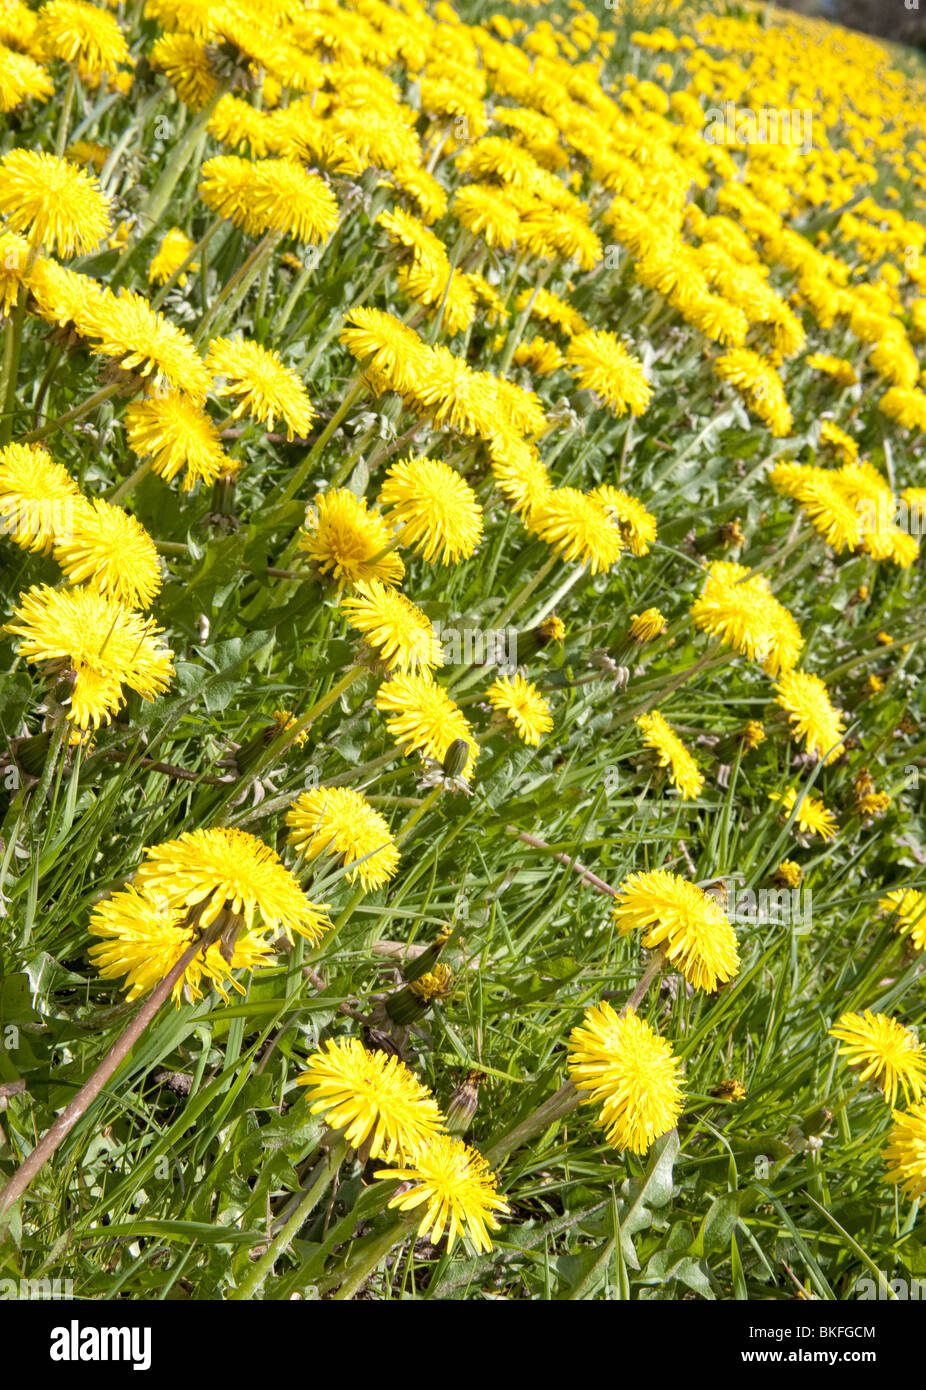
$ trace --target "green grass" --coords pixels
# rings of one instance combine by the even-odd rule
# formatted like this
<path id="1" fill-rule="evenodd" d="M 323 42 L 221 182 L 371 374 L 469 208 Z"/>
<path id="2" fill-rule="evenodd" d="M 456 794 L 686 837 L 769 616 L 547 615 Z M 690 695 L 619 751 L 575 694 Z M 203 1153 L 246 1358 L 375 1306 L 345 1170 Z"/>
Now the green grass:
<path id="1" fill-rule="evenodd" d="M 486 1150 L 562 1086 L 568 1033 L 603 995 L 621 1004 L 644 970 L 639 945 L 611 926 L 610 900 L 555 856 L 568 856 L 614 888 L 632 871 L 663 867 L 701 882 L 741 873 L 744 889 L 768 889 L 783 857 L 799 859 L 814 903 L 809 935 L 772 919 L 739 926 L 741 973 L 716 995 L 691 994 L 675 973 L 649 992 L 641 1011 L 683 1059 L 686 1102 L 681 1124 L 643 1159 L 609 1149 L 584 1106 L 502 1159 L 497 1172 L 511 1211 L 488 1256 L 436 1248 L 395 1228 L 382 1186 L 352 1156 L 259 1287 L 260 1298 L 325 1297 L 356 1287 L 377 1298 L 650 1299 L 849 1299 L 858 1277 L 926 1272 L 916 1207 L 885 1183 L 880 1155 L 891 1121 L 883 1100 L 856 1087 L 827 1030 L 845 1010 L 878 1009 L 920 1028 L 926 1016 L 921 970 L 876 904 L 889 887 L 925 887 L 922 573 L 831 554 L 764 479 L 769 462 L 815 449 L 820 410 L 849 411 L 864 454 L 907 486 L 918 482 L 921 455 L 877 412 L 873 396 L 833 398 L 799 356 L 786 367 L 794 434 L 775 441 L 709 373 L 702 339 L 628 272 L 596 277 L 572 270 L 572 302 L 589 320 L 646 345 L 654 402 L 639 422 L 616 421 L 564 377 L 538 387 L 548 408 L 568 392 L 580 424 L 555 436 L 557 486 L 626 485 L 659 519 L 659 544 L 596 580 L 581 576 L 559 608 L 568 636 L 532 657 L 527 672 L 551 700 L 556 728 L 535 751 L 500 733 L 485 740 L 471 797 L 446 793 L 430 803 L 403 844 L 401 871 L 387 889 L 360 896 L 329 859 L 298 869 L 309 898 L 328 903 L 338 933 L 315 950 L 298 946 L 243 983 L 243 995 L 166 1007 L 29 1191 L 0 1250 L 0 1277 L 71 1278 L 77 1298 L 214 1299 L 235 1294 L 314 1160 L 323 1131 L 295 1081 L 319 1039 L 351 1033 L 402 980 L 402 953 L 453 925 L 454 993 L 410 1032 L 404 1058 L 444 1105 L 471 1069 L 485 1074 L 468 1141 Z M 274 708 L 305 712 L 344 676 L 360 649 L 327 583 L 267 575 L 290 566 L 305 505 L 363 441 L 363 454 L 413 423 L 393 397 L 361 400 L 294 498 L 285 495 L 307 446 L 274 441 L 246 418 L 236 452 L 245 462 L 230 518 L 217 518 L 209 491 L 187 495 L 149 475 L 126 503 L 162 547 L 166 574 L 154 611 L 177 657 L 171 692 L 148 705 L 132 697 L 119 719 L 54 767 L 48 786 L 0 771 L 0 1085 L 24 1081 L 0 1115 L 0 1172 L 8 1177 L 114 1043 L 133 1011 L 87 961 L 91 907 L 134 873 L 145 848 L 202 825 L 242 826 L 285 854 L 284 810 L 312 780 L 362 789 L 398 834 L 424 803 L 418 762 L 399 755 L 372 704 L 378 676 L 367 671 L 313 723 L 308 740 L 256 776 L 236 774 L 233 752 L 267 729 Z M 842 763 L 804 773 L 780 728 L 718 783 L 713 741 L 774 713 L 772 686 L 757 665 L 719 655 L 687 618 L 704 576 L 692 533 L 709 559 L 727 558 L 716 528 L 737 518 L 747 539 L 735 558 L 763 572 L 806 636 L 804 660 L 848 711 L 855 742 Z M 253 285 L 230 324 L 278 351 L 304 380 L 323 422 L 338 408 L 355 367 L 335 333 L 389 253 L 374 219 L 391 201 L 368 172 L 353 212 L 278 331 L 294 275 L 274 261 L 266 296 Z M 405 592 L 442 625 L 491 627 L 549 556 L 495 494 L 485 461 L 423 426 L 414 449 L 456 453 L 487 512 L 478 559 L 444 570 L 406 553 Z M 110 489 L 134 470 L 116 398 L 47 443 L 88 494 Z M 139 126 L 109 184 L 121 213 L 137 209 L 172 151 L 153 134 L 163 112 L 177 142 L 185 114 L 165 83 L 151 80 Z M 192 333 L 254 243 L 223 221 L 196 276 L 166 297 L 162 310 Z M 643 751 L 633 716 L 657 706 L 703 764 L 708 781 L 697 802 L 681 802 Z M 41 675 L 1 646 L 0 723 L 7 741 L 41 729 Z M 646 650 L 626 689 L 616 688 L 596 657 L 618 647 L 631 616 L 654 604 L 667 615 L 671 636 Z M 798 778 L 840 818 L 837 839 L 800 845 L 768 797 Z M 13 438 L 26 432 L 51 349 L 39 320 L 29 318 L 23 337 Z M 63 415 L 96 390 L 95 363 L 78 347 L 64 353 L 46 391 L 45 417 Z M 0 541 L 4 620 L 24 587 L 60 579 L 56 564 Z M 184 170 L 158 230 L 179 223 L 196 242 L 213 218 L 195 196 L 198 162 Z M 58 111 L 31 105 L 4 130 L 1 147 L 51 148 Z M 132 110 L 83 94 L 83 135 L 114 145 Z M 852 811 L 852 780 L 863 766 L 892 798 L 884 818 L 864 824 Z M 560 564 L 506 619 L 525 633 L 570 572 Z M 485 681 L 453 668 L 440 674 L 481 731 Z M 810 349 L 851 356 L 858 346 L 845 327 L 822 333 L 808 322 Z M 410 307 L 387 276 L 368 301 L 403 317 Z M 102 250 L 74 265 L 108 283 L 118 252 Z M 496 331 L 477 320 L 469 351 L 483 365 Z M 348 485 L 373 499 L 379 486 L 359 459 Z M 746 1099 L 725 1103 L 710 1094 L 729 1077 L 743 1082 Z M 149 46 L 156 26 L 144 20 L 130 30 L 139 51 Z M 615 50 L 614 72 L 627 60 L 630 19 Z M 862 691 L 872 669 L 885 683 L 874 698 Z M 145 288 L 143 257 L 126 282 Z M 655 56 L 634 51 L 642 76 Z M 497 267 L 513 286 L 511 256 Z M 180 1093 L 162 1077 L 183 1073 Z"/>

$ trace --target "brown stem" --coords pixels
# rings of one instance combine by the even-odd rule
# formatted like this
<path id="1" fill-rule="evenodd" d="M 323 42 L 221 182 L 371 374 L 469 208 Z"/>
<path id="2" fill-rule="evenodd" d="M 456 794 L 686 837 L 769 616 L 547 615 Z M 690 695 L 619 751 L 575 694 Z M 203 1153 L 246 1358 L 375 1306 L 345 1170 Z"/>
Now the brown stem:
<path id="1" fill-rule="evenodd" d="M 134 759 L 131 754 L 108 751 L 105 755 L 106 759 L 123 763 L 135 761 L 137 765 L 166 775 L 176 779 L 213 785 L 224 785 L 238 780 L 233 776 L 222 778 L 189 770 L 167 763 L 146 758 Z"/>
<path id="2" fill-rule="evenodd" d="M 582 879 L 599 892 L 613 897 L 617 897 L 617 890 L 600 878 L 577 860 L 567 854 L 554 851 L 551 846 L 541 839 L 526 832 L 519 831 L 515 826 L 506 826 L 508 832 L 517 834 L 519 839 L 533 847 L 541 850 L 552 855 L 556 860 L 577 872 Z"/>
<path id="3" fill-rule="evenodd" d="M 136 1015 L 96 1069 L 17 1170 L 0 1194 L 0 1217 L 24 1194 L 45 1164 L 54 1154 L 78 1121 L 96 1099 L 160 1009 L 187 968 L 207 943 L 208 938 L 200 935 L 187 949 L 166 977 L 157 985 Z"/>
<path id="4" fill-rule="evenodd" d="M 622 1008 L 620 1014 L 621 1019 L 631 1010 L 635 1010 L 641 1003 L 654 979 L 662 972 L 666 964 L 666 959 L 661 951 L 657 950 L 647 966 L 646 970 Z"/>

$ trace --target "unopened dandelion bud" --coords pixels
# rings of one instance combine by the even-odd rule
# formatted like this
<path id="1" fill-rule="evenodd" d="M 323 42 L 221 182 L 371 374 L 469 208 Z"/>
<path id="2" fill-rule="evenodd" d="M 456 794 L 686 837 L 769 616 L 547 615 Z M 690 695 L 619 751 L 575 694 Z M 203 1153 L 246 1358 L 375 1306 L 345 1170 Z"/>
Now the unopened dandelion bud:
<path id="1" fill-rule="evenodd" d="M 458 738 L 452 741 L 444 755 L 443 764 L 443 772 L 446 777 L 456 777 L 462 775 L 468 763 L 471 753 L 470 743 L 466 739 Z"/>
<path id="2" fill-rule="evenodd" d="M 808 1139 L 822 1135 L 827 1128 L 833 1117 L 832 1111 L 824 1106 L 820 1106 L 808 1113 L 801 1121 L 801 1128 Z"/>
<path id="3" fill-rule="evenodd" d="M 485 1078 L 483 1073 L 473 1069 L 455 1090 L 450 1100 L 446 1114 L 448 1133 L 461 1136 L 469 1129 L 478 1107 L 478 1088 Z"/>
<path id="4" fill-rule="evenodd" d="M 447 927 L 441 931 L 436 939 L 419 956 L 403 965 L 403 971 L 404 977 L 407 984 L 432 971 L 433 971 L 451 935 L 451 929 Z"/>
<path id="5" fill-rule="evenodd" d="M 236 471 L 224 471 L 214 482 L 213 489 L 211 511 L 214 516 L 230 517 L 235 515 Z"/>

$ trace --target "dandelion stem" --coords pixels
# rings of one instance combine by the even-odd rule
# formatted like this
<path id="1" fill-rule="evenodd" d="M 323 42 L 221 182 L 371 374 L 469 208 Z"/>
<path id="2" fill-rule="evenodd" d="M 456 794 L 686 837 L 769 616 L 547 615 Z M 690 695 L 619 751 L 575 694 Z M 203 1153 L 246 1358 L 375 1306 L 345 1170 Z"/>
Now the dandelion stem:
<path id="1" fill-rule="evenodd" d="M 239 1286 L 228 1294 L 230 1301 L 241 1301 L 253 1298 L 261 1289 L 265 1281 L 272 1273 L 276 1261 L 289 1245 L 315 1207 L 337 1172 L 346 1152 L 346 1142 L 339 1136 L 313 1170 L 311 1176 L 312 1180 L 291 1216 L 260 1258 L 256 1260 Z"/>
<path id="2" fill-rule="evenodd" d="M 583 576 L 586 572 L 583 567 L 579 566 L 570 574 L 566 578 L 528 624 L 528 628 L 534 628 L 544 621 Z"/>
<path id="3" fill-rule="evenodd" d="M 163 302 L 167 295 L 187 269 L 191 268 L 197 256 L 202 255 L 215 233 L 223 225 L 224 219 L 217 214 L 201 238 L 191 249 L 180 265 L 176 268 L 151 301 L 151 308 L 156 311 Z"/>
<path id="4" fill-rule="evenodd" d="M 77 81 L 77 67 L 76 62 L 70 62 L 68 66 L 68 75 L 62 100 L 61 113 L 56 142 L 55 153 L 59 158 L 63 157 L 67 144 L 68 133 L 71 112 Z"/>
<path id="5" fill-rule="evenodd" d="M 582 1095 L 571 1082 L 567 1082 L 557 1092 L 534 1111 L 524 1120 L 483 1149 L 483 1154 L 489 1164 L 493 1167 L 524 1143 L 547 1130 L 552 1124 L 568 1115 L 581 1103 Z"/>
<path id="6" fill-rule="evenodd" d="M 404 1214 L 387 1227 L 366 1249 L 359 1252 L 356 1258 L 349 1263 L 345 1272 L 346 1277 L 333 1297 L 335 1301 L 351 1300 L 393 1248 L 404 1240 L 413 1228 L 416 1217 L 414 1211 Z"/>
<path id="7" fill-rule="evenodd" d="M 22 436 L 19 442 L 28 443 L 43 439 L 64 426 L 82 418 L 98 406 L 116 394 L 121 388 L 121 382 L 113 382 L 101 388 L 82 403 L 65 413 L 46 422 L 40 427 Z"/>
<path id="8" fill-rule="evenodd" d="M 205 314 L 194 337 L 194 341 L 198 346 L 206 339 L 207 335 L 218 336 L 225 325 L 231 318 L 260 269 L 265 260 L 269 262 L 269 257 L 281 238 L 281 232 L 274 230 L 267 233 L 225 285 L 211 307 Z"/>
<path id="9" fill-rule="evenodd" d="M 666 960 L 661 951 L 656 951 L 647 966 L 643 975 L 631 993 L 620 1012 L 621 1019 L 632 1010 L 636 1010 L 642 1002 L 654 980 L 662 973 L 666 965 Z"/>
<path id="10" fill-rule="evenodd" d="M 552 551 L 548 558 L 532 577 L 493 620 L 496 627 L 503 627 L 520 609 L 554 568 L 557 562 L 557 556 Z"/>
<path id="11" fill-rule="evenodd" d="M 119 1038 L 78 1092 L 17 1170 L 0 1194 L 0 1218 L 25 1193 L 35 1178 L 98 1096 L 157 1014 L 177 983 L 205 944 L 205 938 L 200 935 L 186 950 L 171 970 L 155 988 Z"/>
<path id="12" fill-rule="evenodd" d="M 292 500 L 301 488 L 305 480 L 330 439 L 365 389 L 362 377 L 358 376 L 353 381 L 345 397 L 310 451 L 297 468 L 283 492 L 277 500 L 279 504 Z"/>
<path id="13" fill-rule="evenodd" d="M 107 500 L 115 505 L 119 503 L 130 494 L 137 484 L 152 471 L 153 461 L 149 458 L 138 465 L 135 470 L 108 494 Z"/>

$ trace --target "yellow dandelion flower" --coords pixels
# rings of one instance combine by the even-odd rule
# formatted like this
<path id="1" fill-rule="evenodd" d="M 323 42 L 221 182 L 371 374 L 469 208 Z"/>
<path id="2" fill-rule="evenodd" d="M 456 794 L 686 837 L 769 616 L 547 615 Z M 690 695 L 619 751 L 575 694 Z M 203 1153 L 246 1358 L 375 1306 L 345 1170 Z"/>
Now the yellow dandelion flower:
<path id="1" fill-rule="evenodd" d="M 219 88 L 206 48 L 189 33 L 180 32 L 161 35 L 153 44 L 148 55 L 149 64 L 156 71 L 163 72 L 183 103 L 194 111 L 199 111 L 207 105 Z"/>
<path id="2" fill-rule="evenodd" d="M 554 614 L 541 622 L 537 630 L 542 638 L 544 643 L 561 642 L 566 638 L 566 626 L 559 617 Z"/>
<path id="3" fill-rule="evenodd" d="M 625 546 L 620 528 L 598 499 L 571 487 L 555 488 L 538 501 L 528 520 L 529 529 L 547 543 L 562 559 L 588 565 L 591 575 L 608 570 L 618 559 Z"/>
<path id="4" fill-rule="evenodd" d="M 785 463 L 778 465 L 769 472 L 769 480 L 779 493 L 794 498 L 804 510 L 813 527 L 839 555 L 846 549 L 854 550 L 860 543 L 862 517 L 858 508 L 839 484 L 838 476 L 831 471 L 803 465 Z"/>
<path id="5" fill-rule="evenodd" d="M 518 312 L 522 312 L 530 306 L 530 316 L 558 328 L 569 337 L 588 333 L 588 324 L 573 306 L 543 287 L 536 290 L 524 290 L 515 301 L 515 307 Z"/>
<path id="6" fill-rule="evenodd" d="M 841 739 L 846 725 L 832 705 L 825 684 L 819 677 L 805 672 L 792 671 L 782 674 L 776 686 L 777 702 L 787 713 L 793 736 L 803 739 L 807 752 L 819 758 L 825 757 L 826 764 L 836 761 L 844 751 Z"/>
<path id="7" fill-rule="evenodd" d="M 345 787 L 318 787 L 304 793 L 294 801 L 286 814 L 286 824 L 290 827 L 289 842 L 310 861 L 326 851 L 339 857 L 344 866 L 350 866 L 347 876 L 352 883 L 359 878 L 366 891 L 373 891 L 385 885 L 397 872 L 400 854 L 386 821 L 374 810 L 360 793 Z"/>
<path id="8" fill-rule="evenodd" d="M 102 286 L 90 277 L 71 270 L 46 257 L 38 256 L 25 278 L 32 296 L 36 313 L 52 326 L 61 327 L 73 325 L 90 311 L 88 306 L 106 296 Z"/>
<path id="9" fill-rule="evenodd" d="M 451 466 L 440 460 L 408 458 L 393 465 L 388 470 L 378 499 L 387 523 L 396 528 L 397 539 L 402 545 L 414 546 L 429 564 L 437 560 L 446 565 L 472 557 L 482 535 L 482 513 L 472 489 Z"/>
<path id="10" fill-rule="evenodd" d="M 600 502 L 609 516 L 617 522 L 626 544 L 634 556 L 643 556 L 649 553 L 650 546 L 655 542 L 657 535 L 656 520 L 638 499 L 610 485 L 602 485 L 592 490 L 590 496 Z"/>
<path id="11" fill-rule="evenodd" d="M 534 338 L 519 344 L 514 353 L 513 360 L 515 364 L 526 368 L 536 375 L 550 375 L 561 367 L 564 361 L 563 355 L 555 343 L 537 334 Z"/>
<path id="12" fill-rule="evenodd" d="M 808 356 L 805 363 L 811 368 L 832 377 L 836 384 L 843 387 L 851 386 L 857 383 L 858 377 L 852 364 L 845 360 L 828 354 L 816 353 Z"/>
<path id="13" fill-rule="evenodd" d="M 398 1179 L 412 1186 L 407 1190 L 401 1190 L 389 1201 L 389 1207 L 409 1212 L 423 1206 L 424 1212 L 418 1227 L 418 1237 L 427 1237 L 436 1245 L 447 1230 L 447 1251 L 451 1253 L 458 1238 L 478 1253 L 488 1253 L 493 1248 L 489 1231 L 501 1229 L 497 1216 L 509 1214 L 508 1204 L 497 1192 L 497 1181 L 483 1157 L 459 1138 L 441 1135 L 429 1141 L 418 1153 L 410 1167 L 380 1170 L 374 1175 L 380 1179 Z"/>
<path id="14" fill-rule="evenodd" d="M 353 626 L 363 633 L 366 641 L 375 649 L 388 667 L 404 671 L 443 666 L 443 656 L 440 642 L 429 619 L 400 591 L 375 579 L 355 582 L 353 594 L 341 600 L 340 606 Z"/>
<path id="15" fill-rule="evenodd" d="M 653 607 L 645 610 L 640 614 L 633 614 L 628 631 L 630 636 L 639 643 L 645 643 L 665 634 L 667 627 L 667 621 L 659 609 Z"/>
<path id="16" fill-rule="evenodd" d="M 448 999 L 452 993 L 454 977 L 451 968 L 442 962 L 438 962 L 432 971 L 428 971 L 411 981 L 408 988 L 413 996 L 423 1004 L 428 1005 Z"/>
<path id="17" fill-rule="evenodd" d="M 747 567 L 726 561 L 716 561 L 710 565 L 703 591 L 692 607 L 692 618 L 697 628 L 716 637 L 750 659 L 759 660 L 770 675 L 792 670 L 803 646 L 803 639 L 792 615 L 775 598 L 764 575 L 751 575 Z"/>
<path id="18" fill-rule="evenodd" d="M 286 936 L 291 943 L 295 932 L 317 945 L 330 925 L 323 907 L 311 903 L 275 851 L 254 836 L 239 829 L 212 828 L 183 832 L 177 839 L 144 849 L 146 858 L 136 873 L 135 884 L 139 891 L 164 899 L 170 906 L 187 909 L 201 906 L 200 924 L 207 928 L 225 908 L 241 921 L 246 931 Z"/>
<path id="19" fill-rule="evenodd" d="M 803 872 L 799 865 L 791 860 L 785 859 L 780 863 L 773 876 L 774 880 L 781 885 L 791 889 L 798 888 L 803 879 Z"/>
<path id="20" fill-rule="evenodd" d="M 151 457 L 154 472 L 169 482 L 185 469 L 181 485 L 182 491 L 190 491 L 198 482 L 211 483 L 224 472 L 233 471 L 238 466 L 223 452 L 219 431 L 210 417 L 179 392 L 172 392 L 165 396 L 129 403 L 124 420 L 127 440 L 132 450 L 141 457 Z"/>
<path id="21" fill-rule="evenodd" d="M 523 440 L 511 429 L 502 428 L 488 437 L 487 446 L 494 480 L 499 491 L 518 516 L 528 519 L 553 493 L 551 479 L 535 445 Z"/>
<path id="22" fill-rule="evenodd" d="M 829 445 L 837 456 L 845 463 L 854 463 L 858 457 L 859 447 L 857 441 L 850 436 L 833 422 L 825 419 L 821 424 L 819 439 L 821 445 Z"/>
<path id="23" fill-rule="evenodd" d="M 82 140 L 78 140 L 66 148 L 65 156 L 75 162 L 84 166 L 92 166 L 98 174 L 101 172 L 111 151 L 111 147 L 99 143 Z"/>
<path id="24" fill-rule="evenodd" d="M 910 944 L 918 951 L 926 951 L 926 894 L 912 889 L 891 891 L 879 899 L 879 909 L 894 916 L 894 929 L 902 936 L 909 937 Z"/>
<path id="25" fill-rule="evenodd" d="M 459 189 L 454 198 L 452 209 L 454 215 L 461 225 L 482 238 L 488 246 L 509 250 L 514 246 L 518 232 L 519 214 L 517 208 L 498 188 L 481 184 L 472 184 Z"/>
<path id="26" fill-rule="evenodd" d="M 632 1008 L 621 1018 L 606 1000 L 586 1011 L 582 1025 L 574 1028 L 569 1037 L 569 1068 L 571 1079 L 578 1090 L 590 1093 L 584 1103 L 599 1106 L 598 1124 L 605 1130 L 608 1143 L 615 1149 L 644 1155 L 654 1141 L 674 1128 L 681 1116 L 684 1097 L 677 1081 L 680 1064 L 667 1040 L 660 1037 Z"/>
<path id="27" fill-rule="evenodd" d="M 806 834 L 819 834 L 824 841 L 834 838 L 837 832 L 838 826 L 835 818 L 822 802 L 809 794 L 805 794 L 796 815 L 795 822 L 800 832 Z M 771 801 L 780 803 L 782 811 L 786 817 L 791 815 L 797 801 L 797 791 L 793 787 L 787 789 L 783 794 L 773 793 L 768 797 Z"/>
<path id="28" fill-rule="evenodd" d="M 64 257 L 92 251 L 111 230 L 108 200 L 102 195 L 96 182 L 77 165 L 51 154 L 15 148 L 0 159 L 0 212 L 6 216 L 8 230 L 28 236 L 34 246 L 45 245 L 47 249 Z"/>
<path id="29" fill-rule="evenodd" d="M 75 511 L 82 501 L 78 486 L 63 467 L 55 462 L 40 445 L 11 444 L 0 450 L 0 528 L 24 549 L 38 553 L 49 553 L 57 536 L 70 534 L 73 530 Z"/>
<path id="30" fill-rule="evenodd" d="M 19 652 L 31 662 L 52 663 L 51 671 L 74 673 L 68 716 L 81 730 L 107 722 L 125 704 L 123 685 L 133 689 L 145 700 L 152 700 L 166 689 L 173 674 L 172 653 L 157 640 L 161 629 L 109 596 L 86 589 L 57 590 L 46 585 L 34 587 L 22 595 L 12 614 L 17 620 L 3 629 L 20 638 Z"/>
<path id="31" fill-rule="evenodd" d="M 285 158 L 250 161 L 234 156 L 217 156 L 203 164 L 199 194 L 206 205 L 252 235 L 261 235 L 271 230 L 292 236 L 299 242 L 317 244 L 326 241 L 338 223 L 338 204 L 326 184 L 317 174 L 311 173 L 297 160 Z"/>
<path id="32" fill-rule="evenodd" d="M 392 716 L 387 719 L 387 729 L 398 745 L 409 755 L 417 751 L 430 758 L 442 763 L 451 744 L 460 739 L 468 744 L 469 752 L 463 774 L 467 782 L 471 780 L 479 748 L 470 725 L 460 709 L 441 687 L 427 674 L 397 674 L 381 686 L 375 700 L 375 708 Z"/>
<path id="33" fill-rule="evenodd" d="M 90 348 L 94 353 L 109 356 L 125 370 L 149 379 L 151 385 L 157 387 L 161 382 L 186 393 L 198 406 L 204 402 L 210 386 L 209 374 L 192 341 L 185 332 L 156 312 L 143 296 L 123 290 L 117 297 L 109 292 L 90 302 L 75 317 L 76 325 L 83 338 L 99 340 Z"/>
<path id="34" fill-rule="evenodd" d="M 881 411 L 900 425 L 905 428 L 926 432 L 926 393 L 920 390 L 891 387 L 881 398 L 878 404 Z"/>
<path id="35" fill-rule="evenodd" d="M 416 377 L 409 392 L 413 404 L 424 413 L 430 414 L 435 425 L 453 428 L 467 434 L 490 432 L 507 422 L 507 413 L 499 408 L 498 398 L 501 385 L 495 378 L 473 371 L 462 357 L 457 357 L 444 346 L 429 349 L 418 365 Z"/>
<path id="36" fill-rule="evenodd" d="M 423 223 L 402 209 L 398 209 L 380 215 L 377 219 L 377 225 L 382 226 L 393 245 L 399 246 L 411 252 L 414 260 L 443 273 L 442 287 L 450 273 L 450 266 L 443 241 Z"/>
<path id="37" fill-rule="evenodd" d="M 891 1111 L 894 1124 L 883 1154 L 887 1169 L 887 1181 L 901 1188 L 911 1200 L 919 1200 L 926 1192 L 926 1104 L 921 1103 L 911 1106 L 909 1112 Z"/>
<path id="38" fill-rule="evenodd" d="M 431 1093 L 398 1057 L 366 1049 L 356 1038 L 330 1039 L 308 1059 L 307 1069 L 296 1080 L 306 1088 L 312 1114 L 323 1114 L 328 1125 L 343 1132 L 349 1145 L 356 1149 L 368 1144 L 370 1158 L 382 1157 L 387 1161 L 415 1159 L 427 1143 L 443 1131 L 444 1119 Z"/>
<path id="39" fill-rule="evenodd" d="M 245 413 L 272 429 L 276 416 L 282 416 L 287 426 L 287 439 L 293 439 L 294 433 L 304 436 L 309 432 L 315 413 L 305 389 L 295 372 L 286 367 L 277 353 L 245 339 L 239 334 L 232 339 L 220 338 L 210 342 L 206 365 L 214 379 L 224 379 L 220 392 L 240 398 L 232 413 L 234 419 Z"/>
<path id="40" fill-rule="evenodd" d="M 791 432 L 793 421 L 780 377 L 772 364 L 750 349 L 735 348 L 715 360 L 713 370 L 742 393 L 750 410 L 767 426 L 775 437 L 783 437 Z"/>
<path id="41" fill-rule="evenodd" d="M 521 740 L 529 746 L 538 746 L 543 735 L 553 728 L 553 720 L 548 703 L 533 684 L 520 675 L 515 675 L 513 679 L 502 675 L 490 685 L 485 695 L 492 708 L 501 712 L 512 722 Z"/>
<path id="42" fill-rule="evenodd" d="M 92 73 L 114 74 L 120 64 L 130 61 L 129 51 L 121 29 L 113 17 L 97 6 L 80 0 L 46 0 L 39 10 L 35 34 L 36 43 L 48 55 L 70 63 L 77 62 Z"/>
<path id="43" fill-rule="evenodd" d="M 340 335 L 340 340 L 356 359 L 388 383 L 390 388 L 402 394 L 411 393 L 428 358 L 428 348 L 419 335 L 393 316 L 382 311 L 361 307 L 351 310 L 345 317 L 345 326 Z"/>
<path id="44" fill-rule="evenodd" d="M 616 416 L 623 416 L 629 410 L 632 415 L 638 416 L 646 410 L 652 395 L 652 389 L 644 374 L 642 364 L 626 350 L 614 334 L 606 331 L 588 331 L 573 337 L 565 351 L 566 362 L 581 387 L 594 391 L 609 407 Z"/>
<path id="45" fill-rule="evenodd" d="M 12 233 L 0 233 L 0 316 L 4 317 L 8 316 L 18 301 L 21 286 L 29 269 L 29 247 L 27 241 Z"/>
<path id="46" fill-rule="evenodd" d="M 862 1015 L 850 1012 L 844 1013 L 828 1032 L 844 1044 L 838 1050 L 863 1083 L 870 1081 L 882 1091 L 885 1100 L 892 1108 L 896 1105 L 898 1085 L 902 1088 L 905 1102 L 918 1101 L 926 1090 L 926 1052 L 916 1036 L 894 1018 L 866 1009 Z"/>
<path id="47" fill-rule="evenodd" d="M 26 99 L 46 100 L 54 93 L 54 84 L 47 70 L 31 57 L 0 45 L 0 112 L 6 113 L 12 111 Z"/>
<path id="48" fill-rule="evenodd" d="M 664 870 L 632 874 L 621 883 L 613 908 L 613 920 L 623 935 L 637 929 L 643 932 L 641 943 L 646 949 L 660 949 L 671 964 L 681 971 L 694 988 L 711 992 L 734 978 L 740 965 L 734 930 L 716 897 L 677 875 Z"/>
<path id="49" fill-rule="evenodd" d="M 636 718 L 635 722 L 642 732 L 645 745 L 657 752 L 659 767 L 669 768 L 672 783 L 686 800 L 696 798 L 704 787 L 704 778 L 695 759 L 667 723 L 659 711 L 654 710 Z"/>
<path id="50" fill-rule="evenodd" d="M 115 598 L 127 607 L 145 609 L 150 607 L 162 584 L 158 555 L 154 542 L 140 522 L 121 508 L 98 497 L 81 503 L 75 510 L 74 526 L 70 535 L 57 537 L 54 546 L 54 557 L 71 584 L 84 584 L 95 592 Z"/>
<path id="51" fill-rule="evenodd" d="M 171 971 L 199 933 L 197 927 L 185 921 L 187 914 L 185 908 L 172 906 L 159 897 L 141 893 L 130 885 L 96 905 L 89 924 L 89 933 L 103 939 L 90 947 L 89 958 L 104 979 L 124 978 L 128 1003 L 148 993 Z M 228 1003 L 227 985 L 244 994 L 242 986 L 233 978 L 232 970 L 251 970 L 266 963 L 272 948 L 269 942 L 245 933 L 238 937 L 229 961 L 223 956 L 219 942 L 212 943 L 189 963 L 171 995 L 179 1008 L 185 991 L 193 1001 L 202 998 L 202 981 L 212 984 Z"/>
<path id="52" fill-rule="evenodd" d="M 162 239 L 158 250 L 149 267 L 149 284 L 162 285 L 181 267 L 195 245 L 180 228 L 174 227 L 168 231 Z M 185 285 L 187 277 L 185 273 L 175 282 L 181 287 Z M 192 263 L 189 268 L 193 272 L 199 267 Z"/>
<path id="53" fill-rule="evenodd" d="M 392 548 L 393 536 L 382 518 L 368 509 L 365 499 L 359 499 L 347 489 L 338 489 L 317 495 L 314 506 L 314 515 L 307 515 L 305 531 L 300 535 L 299 546 L 318 566 L 323 574 L 330 573 L 340 586 L 373 580 L 392 585 L 400 583 L 404 573 L 403 561 Z"/>

